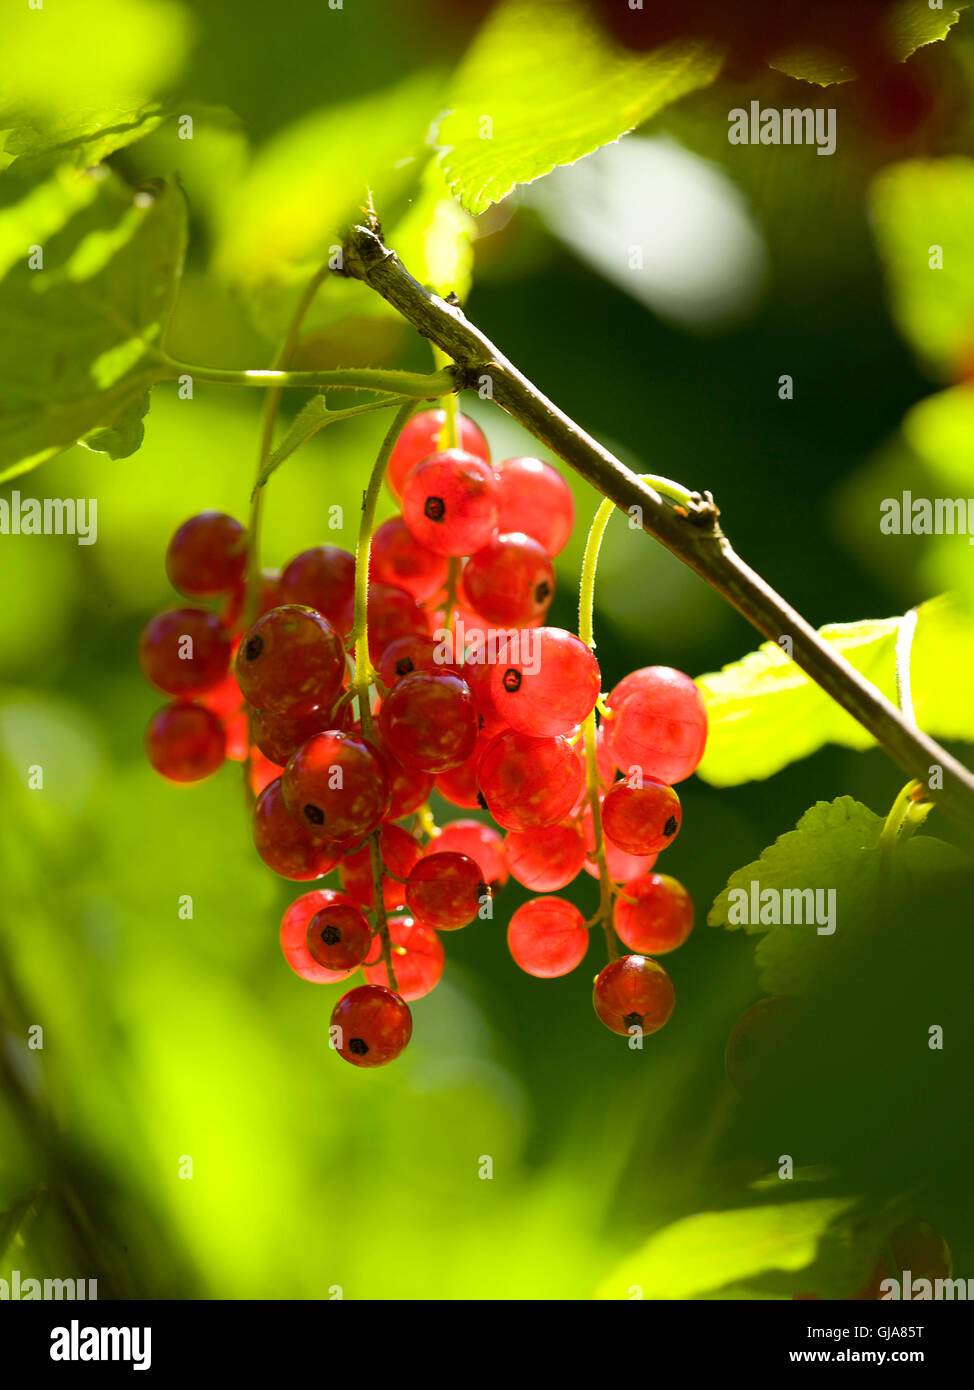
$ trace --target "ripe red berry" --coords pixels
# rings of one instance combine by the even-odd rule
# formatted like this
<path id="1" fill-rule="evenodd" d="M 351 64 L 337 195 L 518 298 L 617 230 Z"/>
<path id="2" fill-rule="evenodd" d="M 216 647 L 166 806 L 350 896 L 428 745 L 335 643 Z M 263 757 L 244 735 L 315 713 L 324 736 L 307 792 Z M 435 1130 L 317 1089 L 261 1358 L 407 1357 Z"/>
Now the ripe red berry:
<path id="1" fill-rule="evenodd" d="M 623 769 L 638 767 L 644 776 L 651 776 L 667 784 L 679 782 L 692 774 L 703 756 L 707 734 L 707 716 L 703 696 L 689 676 L 665 667 L 647 667 L 629 675 L 613 689 L 605 701 L 609 712 L 604 724 L 609 752 L 617 766 Z"/>
<path id="2" fill-rule="evenodd" d="M 589 938 L 581 912 L 572 903 L 557 897 L 540 897 L 532 899 L 516 910 L 511 919 L 507 935 L 508 945 L 515 962 L 527 973 L 540 978 L 554 978 L 568 973 L 580 963 L 586 954 Z"/>
<path id="3" fill-rule="evenodd" d="M 261 616 L 241 640 L 236 659 L 237 680 L 246 699 L 254 708 L 295 719 L 311 714 L 317 709 L 330 707 L 340 692 L 345 673 L 345 656 L 341 640 L 329 621 L 313 608 L 286 604 Z"/>
<path id="4" fill-rule="evenodd" d="M 389 821 L 399 820 L 415 812 L 428 798 L 433 789 L 434 775 L 407 768 L 388 750 L 380 730 L 374 729 L 372 742 L 380 754 L 388 775 L 390 799 L 386 817 Z"/>
<path id="5" fill-rule="evenodd" d="M 456 930 L 473 921 L 489 893 L 488 885 L 483 881 L 479 864 L 462 853 L 437 851 L 423 858 L 411 869 L 406 886 L 406 900 L 409 910 L 417 919 L 438 930 Z"/>
<path id="6" fill-rule="evenodd" d="M 559 628 L 542 627 L 517 632 L 500 652 L 491 677 L 491 694 L 497 711 L 512 729 L 537 736 L 562 734 L 580 724 L 594 708 L 600 689 L 600 670 L 593 652 L 575 636 Z"/>
<path id="7" fill-rule="evenodd" d="M 416 839 L 403 828 L 387 822 L 382 825 L 380 833 L 380 851 L 383 864 L 393 877 L 383 877 L 383 898 L 385 907 L 389 912 L 404 907 L 406 900 L 406 884 L 397 880 L 406 878 L 423 853 Z M 369 910 L 374 902 L 374 888 L 370 846 L 366 844 L 343 858 L 339 870 L 339 876 L 346 894 L 361 906 Z"/>
<path id="8" fill-rule="evenodd" d="M 152 618 L 143 631 L 140 641 L 139 656 L 141 668 L 146 679 L 166 694 L 188 698 L 202 694 L 220 685 L 227 675 L 231 653 L 231 638 L 215 615 L 198 609 L 185 608 L 164 612 Z"/>
<path id="9" fill-rule="evenodd" d="M 170 581 L 177 590 L 189 596 L 204 597 L 232 592 L 243 580 L 246 568 L 248 539 L 246 529 L 234 518 L 217 511 L 205 511 L 189 519 L 178 528 L 170 540 L 166 555 L 166 569 Z"/>
<path id="10" fill-rule="evenodd" d="M 389 989 L 374 985 L 364 985 L 351 990 L 338 1001 L 331 1016 L 331 1032 L 333 1044 L 343 1059 L 359 1067 L 374 1067 L 387 1064 L 399 1056 L 409 1042 L 412 1031 L 411 1013 L 404 1000 Z"/>
<path id="11" fill-rule="evenodd" d="M 383 654 L 393 641 L 412 634 L 424 635 L 429 633 L 429 619 L 423 608 L 406 590 L 384 584 L 370 583 L 367 592 L 367 619 L 370 659 L 377 667 Z M 354 605 L 350 602 L 346 614 L 347 629 L 351 630 L 353 619 Z"/>
<path id="12" fill-rule="evenodd" d="M 336 716 L 331 707 L 323 707 L 299 718 L 290 718 L 264 710 L 250 710 L 251 733 L 254 743 L 269 760 L 282 768 L 298 748 L 316 733 L 338 728 L 346 728 L 351 718 L 351 706 L 347 703 Z"/>
<path id="13" fill-rule="evenodd" d="M 500 492 L 499 527 L 504 532 L 516 531 L 525 533 L 539 543 L 548 555 L 554 557 L 564 548 L 573 530 L 575 512 L 573 495 L 563 477 L 549 464 L 536 458 L 514 457 L 496 464 Z"/>
<path id="14" fill-rule="evenodd" d="M 318 911 L 337 904 L 352 905 L 346 895 L 338 891 L 325 889 L 306 892 L 294 901 L 283 914 L 280 931 L 280 942 L 283 954 L 292 970 L 304 980 L 315 983 L 333 983 L 345 979 L 348 972 L 330 970 L 317 963 L 309 952 L 307 940 L 309 923 Z"/>
<path id="15" fill-rule="evenodd" d="M 356 907 L 346 904 L 332 904 L 317 911 L 311 919 L 307 931 L 308 952 L 315 962 L 326 969 L 344 975 L 361 965 L 368 955 L 372 942 L 371 930 L 368 922 Z"/>
<path id="16" fill-rule="evenodd" d="M 370 552 L 370 581 L 405 589 L 416 599 L 422 601 L 430 599 L 445 587 L 447 581 L 448 563 L 447 558 L 428 549 L 417 541 L 401 516 L 396 515 L 381 524 L 372 537 Z"/>
<path id="17" fill-rule="evenodd" d="M 473 753 L 462 763 L 455 767 L 437 775 L 435 779 L 435 789 L 449 804 L 466 809 L 474 809 L 480 806 L 480 794 L 478 777 L 480 759 L 484 746 L 479 738 Z"/>
<path id="18" fill-rule="evenodd" d="M 290 758 L 283 775 L 283 794 L 288 810 L 311 834 L 326 839 L 356 842 L 381 823 L 389 804 L 388 777 L 380 754 L 368 744 L 352 735 L 338 731 L 328 731 L 313 736 Z"/>
<path id="19" fill-rule="evenodd" d="M 654 956 L 674 950 L 687 939 L 693 927 L 694 915 L 693 903 L 687 890 L 675 879 L 667 875 L 648 874 L 623 884 L 623 896 L 615 899 L 613 917 L 616 932 L 624 944 L 637 954 Z M 635 898 L 636 902 L 627 902 L 624 898 Z"/>
<path id="20" fill-rule="evenodd" d="M 216 771 L 224 762 L 226 747 L 225 732 L 218 718 L 208 709 L 194 704 L 172 704 L 158 711 L 151 720 L 146 733 L 146 748 L 149 761 L 154 769 L 169 780 L 176 782 L 192 782 L 201 780 Z"/>
<path id="21" fill-rule="evenodd" d="M 614 882 L 621 883 L 639 877 L 650 870 L 658 858 L 657 854 L 636 856 L 628 853 L 616 845 L 603 833 L 603 850 L 610 879 Z M 580 824 L 585 840 L 587 853 L 590 857 L 594 852 L 594 836 L 592 822 L 591 807 L 586 804 L 581 815 Z M 597 878 L 599 874 L 599 866 L 593 858 L 587 858 L 584 867 L 586 872 Z"/>
<path id="22" fill-rule="evenodd" d="M 572 882 L 581 870 L 586 855 L 584 839 L 579 830 L 570 825 L 556 825 L 524 832 L 511 832 L 506 836 L 504 844 L 505 857 L 512 876 L 525 886 L 537 892 L 548 893 L 561 888 Z"/>
<path id="23" fill-rule="evenodd" d="M 378 673 L 383 684 L 390 688 L 401 679 L 417 670 L 456 670 L 452 667 L 446 667 L 435 658 L 439 645 L 432 635 L 415 633 L 397 638 L 386 647 L 378 663 Z"/>
<path id="24" fill-rule="evenodd" d="M 488 463 L 461 450 L 447 450 L 433 455 L 410 473 L 403 493 L 403 517 L 414 537 L 425 547 L 442 556 L 469 556 L 488 542 L 496 526 L 499 492 L 496 476 Z"/>
<path id="25" fill-rule="evenodd" d="M 348 552 L 335 546 L 323 545 L 301 552 L 285 567 L 280 580 L 281 604 L 311 607 L 321 614 L 345 637 L 351 627 L 351 606 L 354 592 L 355 558 Z"/>
<path id="26" fill-rule="evenodd" d="M 473 753 L 478 733 L 478 718 L 472 693 L 463 678 L 445 671 L 417 671 L 400 680 L 383 701 L 380 713 L 380 725 L 385 742 L 395 756 L 408 767 L 435 774 L 459 765 Z"/>
<path id="27" fill-rule="evenodd" d="M 658 853 L 669 845 L 679 831 L 682 815 L 679 797 L 673 789 L 651 777 L 641 778 L 635 773 L 614 784 L 606 794 L 602 806 L 602 821 L 605 834 L 614 844 L 630 854 L 646 855 Z"/>
<path id="28" fill-rule="evenodd" d="M 621 1035 L 628 1035 L 635 1027 L 645 1034 L 653 1033 L 664 1025 L 672 1013 L 675 1001 L 675 992 L 669 975 L 656 961 L 641 955 L 628 955 L 603 967 L 596 980 L 593 992 L 593 1001 L 596 1013 L 607 1028 Z"/>
<path id="29" fill-rule="evenodd" d="M 263 861 L 275 872 L 286 878 L 301 881 L 319 878 L 333 869 L 341 857 L 341 846 L 311 836 L 287 810 L 283 800 L 280 776 L 262 789 L 254 808 L 252 830 L 255 847 Z"/>
<path id="30" fill-rule="evenodd" d="M 567 816 L 579 798 L 584 786 L 584 771 L 577 752 L 566 739 L 559 737 L 535 738 L 512 730 L 501 734 L 490 743 L 484 752 L 479 769 L 480 786 L 491 815 L 506 830 L 522 831 L 553 825 Z"/>
<path id="31" fill-rule="evenodd" d="M 536 540 L 520 532 L 495 535 L 487 544 L 470 557 L 462 573 L 463 592 L 472 607 L 489 623 L 504 627 L 533 628 L 542 623 L 553 598 L 555 589 L 555 575 L 549 556 Z"/>
<path id="32" fill-rule="evenodd" d="M 388 924 L 393 958 L 392 963 L 400 996 L 408 1003 L 429 994 L 441 978 L 445 961 L 445 952 L 442 942 L 433 928 L 408 916 L 391 917 Z M 381 955 L 381 943 L 377 935 L 373 940 L 364 972 L 367 983 L 389 987 L 388 973 Z"/>
<path id="33" fill-rule="evenodd" d="M 460 819 L 443 825 L 439 834 L 434 837 L 427 849 L 428 854 L 451 851 L 468 856 L 478 864 L 482 881 L 498 888 L 506 883 L 509 875 L 505 860 L 504 845 L 500 835 L 493 827 L 472 819 Z"/>
<path id="34" fill-rule="evenodd" d="M 393 496 L 399 501 L 407 478 L 414 468 L 441 448 L 441 434 L 446 418 L 444 409 L 432 409 L 422 411 L 411 417 L 400 434 L 389 460 L 386 476 L 387 483 Z M 490 462 L 489 448 L 483 433 L 473 420 L 458 412 L 457 424 L 460 449 Z"/>

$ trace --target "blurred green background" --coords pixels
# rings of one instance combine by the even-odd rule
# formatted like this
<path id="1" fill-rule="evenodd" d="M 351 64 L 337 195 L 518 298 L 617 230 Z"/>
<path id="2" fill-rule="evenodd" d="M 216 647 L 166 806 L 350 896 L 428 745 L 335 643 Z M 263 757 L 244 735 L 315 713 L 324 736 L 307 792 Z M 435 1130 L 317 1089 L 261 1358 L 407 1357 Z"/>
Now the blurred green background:
<path id="1" fill-rule="evenodd" d="M 370 1074 L 343 1067 L 327 1048 L 327 1020 L 340 988 L 307 985 L 283 964 L 276 935 L 280 914 L 302 887 L 276 880 L 254 855 L 237 765 L 198 787 L 174 788 L 151 773 L 141 745 L 156 700 L 138 675 L 136 640 L 150 614 L 173 601 L 162 567 L 167 537 L 183 518 L 208 507 L 245 515 L 257 448 L 259 393 L 198 384 L 190 401 L 166 383 L 154 389 L 143 448 L 120 462 L 74 447 L 1 493 L 98 498 L 98 544 L 80 548 L 68 537 L 0 537 L 0 1019 L 4 1051 L 0 1130 L 0 1210 L 8 1209 L 0 1271 L 99 1278 L 100 1295 L 191 1297 L 344 1298 L 588 1298 L 650 1234 L 700 1210 L 746 1205 L 797 1132 L 773 1119 L 786 1097 L 772 1092 L 762 1121 L 743 1122 L 723 1064 L 731 1024 L 760 995 L 749 942 L 705 927 L 706 909 L 728 879 L 818 801 L 849 793 L 884 815 L 904 778 L 883 754 L 827 749 L 767 781 L 717 791 L 694 779 L 682 787 L 684 829 L 660 866 L 686 883 L 699 909 L 695 934 L 668 962 L 679 1004 L 669 1026 L 636 1052 L 597 1024 L 589 984 L 602 962 L 599 939 L 579 972 L 554 982 L 531 979 L 514 966 L 503 939 L 508 915 L 528 894 L 509 884 L 491 922 L 449 936 L 443 984 L 414 1007 L 414 1042 L 397 1065 Z M 974 25 L 963 21 L 954 35 L 911 59 L 937 96 L 931 117 L 898 143 L 872 131 L 854 84 L 828 89 L 841 129 L 837 153 L 728 146 L 727 110 L 757 96 L 766 105 L 795 105 L 800 83 L 771 72 L 726 79 L 666 110 L 641 132 L 526 190 L 481 220 L 467 312 L 537 384 L 632 466 L 714 492 L 736 549 L 815 624 L 892 615 L 933 594 L 946 543 L 880 538 L 876 510 L 904 414 L 951 378 L 918 360 L 893 323 L 869 209 L 871 180 L 890 161 L 969 151 Z M 251 154 L 276 150 L 279 180 L 290 157 L 354 165 L 369 102 L 388 103 L 391 144 L 421 142 L 471 31 L 461 6 L 358 0 L 338 12 L 305 0 L 271 11 L 254 0 L 199 0 L 190 7 L 145 5 L 160 24 L 146 85 L 241 118 L 200 116 L 196 138 L 181 147 L 170 124 L 111 159 L 129 180 L 179 172 L 191 207 L 191 248 L 170 350 L 193 363 L 266 366 L 276 346 L 213 267 L 220 254 L 247 255 L 247 237 L 225 250 Z M 758 645 L 746 623 L 669 555 L 615 519 L 601 560 L 596 628 L 605 689 L 640 664 L 671 664 L 698 676 Z M 322 539 L 353 548 L 361 491 L 386 421 L 378 415 L 330 429 L 286 462 L 268 492 L 264 560 L 274 565 Z M 809 1135 L 796 1164 L 838 1163 L 838 1189 L 882 1202 L 930 1182 L 927 1130 L 906 1124 L 918 1147 L 886 1168 L 879 1116 L 846 1162 Z M 303 365 L 373 362 L 429 369 L 428 348 L 381 316 L 329 325 L 330 285 Z M 574 626 L 580 554 L 597 495 L 575 479 L 579 528 L 559 562 L 552 623 Z M 958 1184 L 919 1204 L 950 1238 L 961 1273 L 974 1235 Z M 268 216 L 279 185 L 248 183 L 260 226 L 314 226 L 317 208 L 305 189 Z M 499 456 L 534 452 L 530 438 L 488 403 L 464 400 Z M 603 230 L 612 225 L 628 245 L 627 219 L 646 243 L 647 277 L 606 272 Z M 123 34 L 106 10 L 94 83 L 127 61 Z M 857 1090 L 851 1085 L 837 1125 L 856 1128 Z M 923 1082 L 904 1072 L 896 1080 L 904 1105 Z M 44 792 L 27 790 L 27 768 L 44 767 Z M 344 531 L 327 530 L 328 508 L 345 507 Z M 587 879 L 576 897 L 591 912 L 596 886 Z M 45 1031 L 42 1051 L 23 1043 L 35 1024 Z M 781 375 L 794 378 L 794 400 L 778 399 Z"/>

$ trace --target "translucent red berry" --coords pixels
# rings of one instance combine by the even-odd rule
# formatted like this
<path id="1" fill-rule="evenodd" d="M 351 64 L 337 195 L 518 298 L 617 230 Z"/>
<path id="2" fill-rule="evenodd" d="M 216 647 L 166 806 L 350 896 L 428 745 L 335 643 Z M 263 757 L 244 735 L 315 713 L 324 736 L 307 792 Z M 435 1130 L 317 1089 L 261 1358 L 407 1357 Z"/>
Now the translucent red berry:
<path id="1" fill-rule="evenodd" d="M 282 604 L 312 607 L 321 613 L 344 637 L 351 628 L 351 606 L 354 592 L 355 566 L 354 556 L 339 547 L 323 545 L 302 552 L 292 559 L 281 574 L 280 591 Z"/>
<path id="2" fill-rule="evenodd" d="M 549 556 L 557 556 L 565 546 L 573 529 L 575 512 L 573 496 L 563 477 L 550 464 L 535 458 L 515 456 L 496 465 L 500 491 L 499 526 L 502 531 L 520 531 L 535 539 Z"/>
<path id="3" fill-rule="evenodd" d="M 217 511 L 205 511 L 187 520 L 174 533 L 166 552 L 166 569 L 170 581 L 177 590 L 189 596 L 204 597 L 231 592 L 242 583 L 246 569 L 248 536 L 245 528 L 235 518 Z"/>
<path id="4" fill-rule="evenodd" d="M 389 806 L 388 778 L 380 753 L 365 742 L 347 733 L 330 731 L 312 736 L 289 760 L 283 775 L 283 794 L 288 810 L 311 834 L 325 839 L 354 841 L 362 838 L 380 823 Z"/>
<path id="5" fill-rule="evenodd" d="M 389 645 L 397 639 L 413 634 L 429 634 L 429 619 L 423 608 L 406 590 L 384 584 L 370 583 L 367 592 L 367 618 L 370 660 L 377 666 Z M 350 603 L 346 615 L 348 631 L 352 628 L 354 605 Z"/>
<path id="6" fill-rule="evenodd" d="M 472 819 L 460 819 L 443 825 L 428 847 L 427 854 L 452 851 L 470 857 L 479 865 L 481 878 L 491 886 L 502 887 L 507 881 L 509 875 L 505 860 L 503 839 L 493 827 Z"/>
<path id="7" fill-rule="evenodd" d="M 555 575 L 549 556 L 536 540 L 520 532 L 495 535 L 487 544 L 470 557 L 462 573 L 463 592 L 472 607 L 489 623 L 504 627 L 532 628 L 542 623 L 553 598 L 555 589 Z"/>
<path id="8" fill-rule="evenodd" d="M 404 1000 L 389 989 L 374 985 L 364 985 L 351 990 L 338 1001 L 331 1016 L 331 1034 L 333 1045 L 343 1059 L 356 1066 L 368 1068 L 387 1064 L 400 1055 L 409 1042 L 412 1031 L 411 1013 Z"/>
<path id="9" fill-rule="evenodd" d="M 649 871 L 656 862 L 658 854 L 642 855 L 632 855 L 621 849 L 603 833 L 603 851 L 610 879 L 614 882 L 621 883 L 636 878 Z M 580 819 L 580 823 L 585 839 L 587 854 L 592 857 L 594 851 L 594 838 L 590 805 L 586 805 Z M 585 871 L 595 877 L 599 877 L 599 865 L 590 857 L 585 860 Z"/>
<path id="10" fill-rule="evenodd" d="M 225 732 L 218 718 L 208 709 L 194 704 L 172 704 L 158 711 L 151 720 L 146 733 L 146 750 L 149 761 L 154 769 L 169 780 L 176 782 L 193 782 L 201 780 L 218 770 L 225 758 L 226 744 Z"/>
<path id="11" fill-rule="evenodd" d="M 542 627 L 517 632 L 501 651 L 491 676 L 491 695 L 497 711 L 512 729 L 537 736 L 562 734 L 580 724 L 594 708 L 600 689 L 600 670 L 593 652 L 575 636 L 559 628 Z"/>
<path id="12" fill-rule="evenodd" d="M 616 845 L 629 854 L 646 855 L 658 853 L 670 844 L 680 830 L 682 811 L 678 795 L 671 787 L 650 777 L 641 778 L 635 773 L 612 785 L 602 802 L 602 821 L 605 834 Z"/>
<path id="13" fill-rule="evenodd" d="M 215 615 L 198 609 L 184 608 L 164 612 L 152 618 L 143 631 L 140 641 L 139 656 L 142 673 L 151 683 L 166 694 L 188 698 L 205 693 L 220 685 L 227 675 L 231 654 L 231 638 Z"/>
<path id="14" fill-rule="evenodd" d="M 317 911 L 311 919 L 307 931 L 307 945 L 310 956 L 318 965 L 330 971 L 344 975 L 361 965 L 368 955 L 372 942 L 371 927 L 359 909 L 348 904 L 332 904 Z"/>
<path id="15" fill-rule="evenodd" d="M 418 542 L 401 516 L 394 516 L 380 525 L 372 537 L 370 552 L 370 579 L 381 584 L 395 586 L 407 591 L 417 600 L 428 600 L 445 587 L 447 580 L 448 560 Z"/>
<path id="16" fill-rule="evenodd" d="M 677 880 L 669 876 L 653 873 L 625 882 L 621 895 L 614 900 L 613 919 L 616 933 L 627 947 L 641 955 L 658 955 L 674 950 L 688 938 L 694 924 L 694 908 L 689 893 Z"/>
<path id="17" fill-rule="evenodd" d="M 393 912 L 406 904 L 406 888 L 403 882 L 422 855 L 421 847 L 414 837 L 404 828 L 385 822 L 380 830 L 380 852 L 383 865 L 393 877 L 385 876 L 383 880 L 383 898 L 386 909 Z M 339 875 L 344 891 L 360 906 L 370 910 L 374 902 L 374 886 L 370 846 L 366 844 L 344 857 L 339 868 Z"/>
<path id="18" fill-rule="evenodd" d="M 383 701 L 380 713 L 380 725 L 385 743 L 396 757 L 407 766 L 430 773 L 442 772 L 465 761 L 473 752 L 478 734 L 478 718 L 472 693 L 464 680 L 450 672 L 417 671 L 401 679 Z"/>
<path id="19" fill-rule="evenodd" d="M 254 708 L 296 719 L 333 704 L 342 687 L 346 664 L 342 642 L 333 626 L 316 609 L 295 605 L 286 605 L 262 615 L 241 639 L 235 666 L 238 683 L 246 699 Z"/>
<path id="20" fill-rule="evenodd" d="M 435 659 L 441 645 L 428 633 L 414 633 L 395 639 L 386 647 L 378 663 L 378 673 L 383 684 L 390 688 L 401 679 L 417 670 L 444 670 L 444 665 Z"/>
<path id="21" fill-rule="evenodd" d="M 593 1001 L 596 1013 L 607 1028 L 620 1035 L 627 1035 L 637 1028 L 644 1034 L 653 1033 L 664 1025 L 672 1013 L 675 1001 L 675 992 L 669 975 L 657 962 L 643 955 L 628 955 L 607 965 L 597 977 L 593 992 Z"/>
<path id="22" fill-rule="evenodd" d="M 414 537 L 425 547 L 442 556 L 469 556 L 488 542 L 496 526 L 499 492 L 496 477 L 489 464 L 474 455 L 458 450 L 448 450 L 433 455 L 411 472 L 406 482 L 403 497 L 403 516 Z"/>
<path id="23" fill-rule="evenodd" d="M 330 906 L 339 904 L 352 905 L 346 895 L 334 890 L 321 889 L 304 893 L 289 906 L 282 917 L 280 932 L 280 942 L 283 954 L 292 970 L 303 979 L 315 983 L 333 983 L 347 978 L 347 971 L 336 971 L 327 969 L 316 962 L 309 952 L 307 938 L 310 922 L 317 912 Z"/>
<path id="24" fill-rule="evenodd" d="M 705 704 L 699 689 L 687 675 L 666 667 L 649 667 L 630 674 L 612 690 L 605 702 L 609 712 L 604 723 L 609 752 L 617 766 L 625 770 L 636 767 L 645 775 L 670 784 L 684 780 L 694 771 L 703 756 L 707 734 L 707 717 Z"/>
<path id="25" fill-rule="evenodd" d="M 572 882 L 581 870 L 586 856 L 584 838 L 578 829 L 570 825 L 556 825 L 523 832 L 511 832 L 506 836 L 504 844 L 505 857 L 512 876 L 525 886 L 537 892 L 548 893 L 561 888 Z"/>
<path id="26" fill-rule="evenodd" d="M 562 737 L 536 738 L 512 730 L 501 734 L 490 743 L 484 752 L 479 769 L 480 786 L 491 815 L 504 829 L 519 831 L 552 825 L 566 817 L 579 798 L 584 786 L 584 771 L 576 750 Z"/>
<path id="27" fill-rule="evenodd" d="M 480 794 L 478 774 L 482 747 L 479 738 L 473 754 L 458 766 L 437 775 L 435 779 L 435 790 L 451 805 L 466 809 L 474 809 L 480 806 Z"/>
<path id="28" fill-rule="evenodd" d="M 389 460 L 386 475 L 387 484 L 396 500 L 400 500 L 407 477 L 418 464 L 440 450 L 442 432 L 446 417 L 443 409 L 432 409 L 419 412 L 410 419 L 400 434 Z M 490 461 L 489 447 L 483 433 L 473 420 L 459 412 L 457 418 L 458 440 L 461 449 L 486 461 Z"/>
<path id="29" fill-rule="evenodd" d="M 445 950 L 434 928 L 407 916 L 389 918 L 388 925 L 392 950 L 392 964 L 396 979 L 397 991 L 408 1003 L 430 993 L 442 976 L 445 960 Z M 374 937 L 364 971 L 368 983 L 389 987 L 388 973 L 381 952 L 381 941 Z"/>
<path id="30" fill-rule="evenodd" d="M 316 733 L 345 727 L 350 717 L 351 706 L 347 703 L 336 717 L 331 706 L 316 710 L 299 718 L 291 718 L 263 710 L 250 710 L 250 719 L 253 742 L 269 760 L 282 768 L 298 748 Z"/>
<path id="31" fill-rule="evenodd" d="M 479 865 L 466 855 L 438 850 L 421 859 L 410 872 L 406 886 L 406 903 L 413 916 L 438 930 L 455 930 L 472 922 L 489 895 L 488 886 L 483 880 Z"/>
<path id="32" fill-rule="evenodd" d="M 262 860 L 275 872 L 288 879 L 301 881 L 319 878 L 333 869 L 341 857 L 340 846 L 312 837 L 288 811 L 283 800 L 280 776 L 267 785 L 260 794 L 254 808 L 252 828 L 254 844 Z"/>
<path id="33" fill-rule="evenodd" d="M 374 729 L 372 742 L 380 753 L 388 776 L 390 798 L 386 816 L 391 821 L 399 820 L 415 812 L 429 797 L 434 785 L 434 775 L 407 768 L 389 751 L 381 734 L 381 730 Z"/>
<path id="34" fill-rule="evenodd" d="M 579 965 L 587 952 L 589 936 L 581 912 L 572 903 L 557 897 L 540 897 L 532 899 L 516 910 L 511 919 L 507 935 L 508 945 L 515 962 L 527 973 L 540 978 L 554 978 L 568 973 Z"/>

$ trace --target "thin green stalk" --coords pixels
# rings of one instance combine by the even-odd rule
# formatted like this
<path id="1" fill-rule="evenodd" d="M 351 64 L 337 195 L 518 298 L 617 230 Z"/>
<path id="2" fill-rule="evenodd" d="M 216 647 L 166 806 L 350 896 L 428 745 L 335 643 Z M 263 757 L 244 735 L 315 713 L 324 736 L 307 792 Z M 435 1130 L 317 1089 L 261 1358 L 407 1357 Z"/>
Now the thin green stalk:
<path id="1" fill-rule="evenodd" d="M 173 376 L 187 375 L 196 380 L 228 385 L 280 389 L 318 389 L 327 388 L 374 391 L 391 395 L 409 396 L 418 400 L 437 398 L 456 389 L 455 376 L 450 368 L 429 374 L 374 368 L 321 370 L 317 371 L 288 371 L 277 368 L 240 370 L 213 368 L 182 362 L 167 356 L 165 361 Z"/>

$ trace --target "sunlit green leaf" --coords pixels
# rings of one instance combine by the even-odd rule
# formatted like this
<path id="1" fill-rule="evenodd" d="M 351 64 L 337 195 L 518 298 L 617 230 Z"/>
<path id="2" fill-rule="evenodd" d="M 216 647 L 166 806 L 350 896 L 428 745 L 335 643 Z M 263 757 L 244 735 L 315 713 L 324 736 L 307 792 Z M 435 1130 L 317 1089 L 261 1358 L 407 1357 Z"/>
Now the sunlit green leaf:
<path id="1" fill-rule="evenodd" d="M 902 0 L 887 17 L 885 38 L 886 51 L 895 61 L 904 61 L 920 47 L 945 38 L 959 17 L 958 11 L 967 5 L 948 5 L 946 9 L 935 8 L 916 0 Z M 770 66 L 790 76 L 823 86 L 852 80 L 858 75 L 855 67 L 841 61 L 832 53 L 814 49 L 796 49 L 776 57 Z"/>

